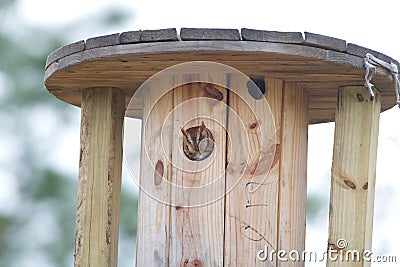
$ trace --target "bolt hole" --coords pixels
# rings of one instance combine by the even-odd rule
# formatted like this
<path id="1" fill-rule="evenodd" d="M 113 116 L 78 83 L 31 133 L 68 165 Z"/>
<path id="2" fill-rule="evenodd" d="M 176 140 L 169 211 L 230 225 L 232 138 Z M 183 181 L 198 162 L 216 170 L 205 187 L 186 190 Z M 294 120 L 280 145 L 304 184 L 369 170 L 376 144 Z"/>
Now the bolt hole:
<path id="1" fill-rule="evenodd" d="M 250 79 L 247 83 L 248 92 L 254 99 L 258 100 L 262 98 L 263 98 L 264 95 L 266 90 L 265 82 L 263 78 L 257 77 L 250 77 Z"/>

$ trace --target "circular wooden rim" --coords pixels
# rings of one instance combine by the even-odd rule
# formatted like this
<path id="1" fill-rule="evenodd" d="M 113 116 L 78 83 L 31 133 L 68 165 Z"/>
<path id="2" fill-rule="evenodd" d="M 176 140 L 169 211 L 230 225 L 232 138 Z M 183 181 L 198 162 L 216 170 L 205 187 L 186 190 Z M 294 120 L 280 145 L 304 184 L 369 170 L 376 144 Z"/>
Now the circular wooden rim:
<path id="1" fill-rule="evenodd" d="M 214 61 L 232 66 L 249 76 L 268 77 L 294 82 L 307 89 L 310 95 L 309 117 L 311 123 L 316 123 L 333 121 L 336 108 L 337 91 L 340 86 L 363 85 L 365 73 L 363 59 L 367 52 L 387 62 L 398 62 L 383 54 L 354 44 L 347 44 L 344 40 L 311 33 L 281 32 L 242 29 L 241 31 L 229 29 L 194 29 L 182 28 L 178 37 L 176 29 L 169 29 L 145 31 L 133 31 L 97 37 L 67 45 L 56 50 L 49 55 L 46 62 L 45 81 L 46 88 L 59 99 L 74 105 L 80 106 L 82 90 L 95 87 L 118 87 L 124 91 L 127 102 L 139 86 L 147 79 L 162 69 L 179 63 L 191 61 Z M 377 74 L 372 81 L 382 93 L 382 111 L 391 108 L 395 103 L 393 79 L 387 70 L 377 67 Z M 131 113 L 133 117 L 140 117 L 140 107 Z"/>

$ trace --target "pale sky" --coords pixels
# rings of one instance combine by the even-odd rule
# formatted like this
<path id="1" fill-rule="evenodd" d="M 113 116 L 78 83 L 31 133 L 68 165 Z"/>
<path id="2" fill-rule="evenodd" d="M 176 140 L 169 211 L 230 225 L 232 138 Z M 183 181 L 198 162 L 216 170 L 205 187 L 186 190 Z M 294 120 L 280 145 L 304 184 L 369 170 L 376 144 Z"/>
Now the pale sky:
<path id="1" fill-rule="evenodd" d="M 121 32 L 129 30 L 192 27 L 235 28 L 251 28 L 264 30 L 312 32 L 339 38 L 382 52 L 400 61 L 400 39 L 398 33 L 400 2 L 396 0 L 364 1 L 351 1 L 347 0 L 325 1 L 312 0 L 306 1 L 212 1 L 208 0 L 198 1 L 130 1 L 118 0 L 114 1 L 100 0 L 93 1 L 75 0 L 64 1 L 44 0 L 21 0 L 19 6 L 27 23 L 40 25 L 56 30 L 60 25 L 72 23 L 77 20 L 82 20 L 116 5 L 123 6 L 126 11 L 132 14 L 132 19 L 124 26 L 117 28 L 114 32 Z M 400 209 L 400 194 L 398 160 L 400 149 L 400 109 L 395 107 L 381 115 L 378 156 L 373 249 L 376 254 L 397 255 L 400 261 L 400 246 L 398 242 L 400 218 L 398 214 Z M 333 133 L 333 123 L 309 127 L 309 151 L 308 184 L 309 192 L 316 192 L 324 197 L 329 204 L 330 168 L 332 155 Z M 64 135 L 65 146 L 58 147 L 56 153 L 65 163 L 65 168 L 77 170 L 77 153 L 79 145 L 79 128 L 74 128 Z M 310 222 L 307 227 L 307 238 L 306 247 L 310 250 L 325 251 L 327 239 L 327 223 L 328 205 L 323 215 L 324 219 L 319 222 Z M 68 37 L 70 42 L 95 36 L 109 34 L 113 32 L 105 32 L 98 29 L 94 32 L 83 32 L 78 29 L 75 35 Z M 134 187 L 133 181 L 125 181 L 123 186 Z M 77 121 L 80 118 L 77 110 Z M 321 264 L 312 266 L 325 266 Z"/>

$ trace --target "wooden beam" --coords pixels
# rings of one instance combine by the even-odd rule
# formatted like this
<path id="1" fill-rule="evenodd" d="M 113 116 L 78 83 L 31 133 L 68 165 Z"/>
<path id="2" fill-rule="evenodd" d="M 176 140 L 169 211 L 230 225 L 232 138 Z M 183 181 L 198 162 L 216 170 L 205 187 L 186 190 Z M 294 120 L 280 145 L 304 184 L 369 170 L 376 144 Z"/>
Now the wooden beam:
<path id="1" fill-rule="evenodd" d="M 351 250 L 360 252 L 360 261 L 350 261 L 351 266 L 370 266 L 369 262 L 363 261 L 362 254 L 365 249 L 370 250 L 372 241 L 372 230 L 374 203 L 376 163 L 380 104 L 380 95 L 375 91 L 376 97 L 372 102 L 366 87 L 359 86 L 357 87 L 344 87 L 339 90 L 338 104 L 335 122 L 335 135 L 332 170 L 330 203 L 329 226 L 328 252 L 335 256 L 334 250 L 337 250 L 336 256 L 343 255 L 346 261 L 346 252 Z M 343 261 L 328 260 L 327 266 L 343 266 Z M 336 243 L 341 239 L 345 240 L 340 244 Z M 345 242 L 348 246 L 342 247 Z"/>
<path id="2" fill-rule="evenodd" d="M 96 267 L 117 266 L 118 250 L 118 241 L 122 159 L 122 130 L 124 114 L 124 96 L 119 90 L 111 88 L 95 88 L 84 91 L 82 97 L 81 140 L 80 161 L 78 187 L 78 197 L 76 221 L 75 262 L 75 267 Z"/>
<path id="3" fill-rule="evenodd" d="M 172 136 L 172 121 L 167 119 L 173 107 L 173 91 L 170 91 L 160 98 L 159 89 L 169 85 L 173 87 L 172 80 L 168 81 L 152 79 L 150 84 L 144 91 L 143 105 L 142 134 L 141 160 L 139 184 L 138 221 L 137 227 L 136 266 L 168 266 L 169 241 L 170 235 L 169 227 L 170 209 L 170 188 L 169 183 L 171 180 L 171 145 L 163 146 L 161 139 L 162 131 L 168 137 Z"/>
<path id="4" fill-rule="evenodd" d="M 282 104 L 281 139 L 280 172 L 279 182 L 278 231 L 278 246 L 276 251 L 283 250 L 288 253 L 292 250 L 296 250 L 300 253 L 304 251 L 305 245 L 306 210 L 307 188 L 307 145 L 308 123 L 308 94 L 306 90 L 296 85 L 295 83 L 285 82 L 284 87 Z M 304 266 L 304 262 L 300 261 L 293 262 L 289 258 L 287 262 L 280 261 L 277 266 Z"/>
<path id="5" fill-rule="evenodd" d="M 175 206 L 171 209 L 170 226 L 170 237 L 169 266 L 223 266 L 224 240 L 224 210 L 225 176 L 224 172 L 226 164 L 226 132 L 224 127 L 226 123 L 226 112 L 227 89 L 216 84 L 198 83 L 189 83 L 174 89 L 174 104 L 172 146 L 172 178 L 171 201 Z M 182 127 L 185 129 L 201 125 L 202 121 L 211 132 L 215 141 L 214 150 L 210 157 L 202 161 L 191 161 L 182 154 L 182 137 L 178 135 Z M 215 75 L 213 81 L 219 84 L 226 84 L 225 75 L 221 74 L 220 78 Z M 204 81 L 208 77 L 194 76 Z"/>
<path id="6" fill-rule="evenodd" d="M 179 85 L 179 77 L 171 76 L 170 81 L 153 79 L 144 93 L 144 116 L 142 126 L 143 133 L 140 184 L 136 266 L 211 266 L 215 264 L 219 266 L 223 264 L 224 220 L 224 200 L 225 178 L 224 174 L 225 162 L 226 132 L 224 128 L 226 124 L 226 108 L 227 90 L 222 87 L 205 83 L 194 83 Z M 202 121 L 212 133 L 215 140 L 215 148 L 211 156 L 203 161 L 190 161 L 183 153 L 183 142 L 181 130 L 200 125 Z M 160 97 L 160 88 L 175 88 Z M 224 74 L 218 84 L 226 84 L 226 79 Z"/>
<path id="7" fill-rule="evenodd" d="M 257 119 L 254 113 L 257 110 L 264 110 L 263 100 L 254 99 L 247 92 L 247 88 L 238 87 L 238 90 L 244 90 L 240 96 L 229 91 L 229 105 L 231 109 L 228 113 L 228 129 L 231 145 L 227 147 L 227 156 L 229 163 L 226 173 L 227 186 L 225 224 L 225 244 L 224 262 L 225 266 L 276 266 L 274 261 L 262 261 L 257 257 L 259 251 L 266 248 L 275 250 L 277 246 L 277 223 L 280 153 L 280 133 L 282 94 L 283 80 L 265 79 L 266 90 L 265 97 L 271 109 L 273 120 L 266 109 Z M 235 88 L 235 82 L 233 78 L 230 85 Z M 261 139 L 269 138 L 269 142 Z M 241 119 L 235 121 L 235 116 Z M 242 122 L 244 127 L 240 127 Z M 227 191 L 232 187 L 232 191 Z M 262 145 L 263 141 L 267 144 Z"/>

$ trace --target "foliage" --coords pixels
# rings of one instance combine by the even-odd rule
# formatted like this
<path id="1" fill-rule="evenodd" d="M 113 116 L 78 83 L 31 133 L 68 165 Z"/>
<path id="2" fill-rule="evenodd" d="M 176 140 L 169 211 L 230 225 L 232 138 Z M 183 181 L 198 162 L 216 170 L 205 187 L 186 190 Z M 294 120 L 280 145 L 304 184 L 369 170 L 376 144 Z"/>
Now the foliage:
<path id="1" fill-rule="evenodd" d="M 0 173 L 5 184 L 15 189 L 8 203 L 0 203 L 0 266 L 71 266 L 75 233 L 75 210 L 77 190 L 76 173 L 66 171 L 62 169 L 63 162 L 54 163 L 54 155 L 60 144 L 63 131 L 72 128 L 79 128 L 79 110 L 58 100 L 46 92 L 43 84 L 44 68 L 47 55 L 52 51 L 68 42 L 64 38 L 72 30 L 70 26 L 54 31 L 25 24 L 19 20 L 15 7 L 17 1 L 3 0 L 0 4 L 0 40 Z M 127 215 L 122 215 L 121 235 L 134 236 L 136 229 L 135 214 L 126 212 L 128 208 L 137 205 L 135 197 L 123 193 L 121 204 Z M 92 24 L 105 30 L 124 21 L 126 14 L 116 9 L 101 17 L 95 17 Z M 12 17 L 16 25 L 11 25 L 6 17 Z M 20 31 L 14 32 L 15 27 Z"/>

